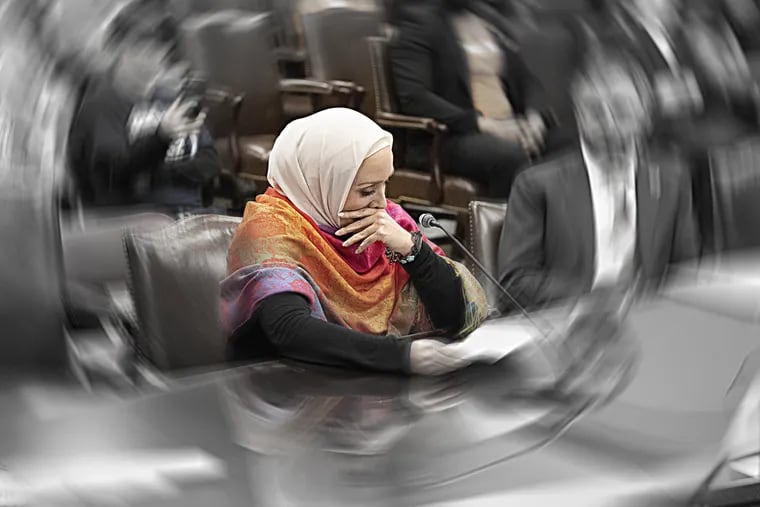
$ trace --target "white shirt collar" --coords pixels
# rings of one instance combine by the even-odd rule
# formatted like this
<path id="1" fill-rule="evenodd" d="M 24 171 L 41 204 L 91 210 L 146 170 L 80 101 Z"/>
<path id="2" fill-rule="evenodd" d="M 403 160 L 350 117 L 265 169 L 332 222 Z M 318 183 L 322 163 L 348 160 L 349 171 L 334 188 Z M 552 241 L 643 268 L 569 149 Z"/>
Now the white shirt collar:
<path id="1" fill-rule="evenodd" d="M 603 168 L 599 159 L 594 156 L 582 138 L 581 139 L 581 151 L 585 166 L 590 178 L 607 186 L 615 179 L 611 173 Z M 628 157 L 626 161 L 627 165 L 625 171 L 615 174 L 628 183 L 635 180 L 635 176 L 637 164 L 637 151 L 634 143 L 628 150 Z"/>

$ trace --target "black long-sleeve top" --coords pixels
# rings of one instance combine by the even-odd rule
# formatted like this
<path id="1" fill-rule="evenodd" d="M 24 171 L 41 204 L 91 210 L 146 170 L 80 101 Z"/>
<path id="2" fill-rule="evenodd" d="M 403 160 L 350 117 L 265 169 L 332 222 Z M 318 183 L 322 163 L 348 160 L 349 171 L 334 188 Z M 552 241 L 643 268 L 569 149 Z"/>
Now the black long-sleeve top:
<path id="1" fill-rule="evenodd" d="M 131 204 L 152 199 L 147 195 L 140 195 L 135 183 L 142 174 L 149 174 L 152 182 L 152 191 L 169 189 L 186 190 L 198 189 L 198 195 L 200 200 L 200 190 L 221 172 L 221 163 L 209 134 L 205 132 L 201 137 L 197 153 L 190 159 L 168 163 L 164 160 L 171 142 L 157 132 L 130 142 L 128 135 L 128 120 L 135 104 L 134 100 L 121 94 L 107 78 L 93 78 L 85 87 L 79 108 L 71 127 L 69 142 L 69 156 L 85 201 L 98 205 L 116 205 Z"/>
<path id="2" fill-rule="evenodd" d="M 229 342 L 228 357 L 234 361 L 281 356 L 303 361 L 335 366 L 360 367 L 379 371 L 404 372 L 409 371 L 409 350 L 411 342 L 394 336 L 379 336 L 360 332 L 312 317 L 308 300 L 296 293 L 282 293 L 266 297 L 256 309 L 250 319 L 234 333 Z M 465 318 L 465 302 L 462 283 L 452 267 L 434 252 L 427 244 L 423 244 L 420 253 L 413 262 L 404 265 L 435 328 L 447 330 L 458 330 L 463 326 Z"/>

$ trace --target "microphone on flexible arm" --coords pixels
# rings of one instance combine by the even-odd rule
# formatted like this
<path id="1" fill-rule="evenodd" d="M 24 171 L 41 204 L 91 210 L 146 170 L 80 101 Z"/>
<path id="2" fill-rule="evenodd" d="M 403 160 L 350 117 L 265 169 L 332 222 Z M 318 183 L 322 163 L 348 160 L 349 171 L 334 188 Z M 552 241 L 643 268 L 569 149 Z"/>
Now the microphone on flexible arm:
<path id="1" fill-rule="evenodd" d="M 434 215 L 427 213 L 420 215 L 418 221 L 421 226 L 425 228 L 436 228 L 442 231 L 478 268 L 487 278 L 491 282 L 498 288 L 501 294 L 505 295 L 508 299 L 519 311 L 526 320 L 546 338 L 548 338 L 547 333 L 553 331 L 553 327 L 548 332 L 540 327 L 534 320 L 529 313 L 491 273 L 486 268 L 477 258 L 474 254 L 467 249 L 464 244 L 446 230 L 437 220 Z"/>

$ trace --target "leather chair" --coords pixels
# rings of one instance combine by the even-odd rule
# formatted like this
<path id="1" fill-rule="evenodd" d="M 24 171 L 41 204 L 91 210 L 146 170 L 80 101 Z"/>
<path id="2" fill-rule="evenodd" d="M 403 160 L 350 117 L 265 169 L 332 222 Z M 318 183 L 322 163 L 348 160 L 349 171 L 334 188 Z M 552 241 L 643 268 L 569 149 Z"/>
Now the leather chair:
<path id="1" fill-rule="evenodd" d="M 229 148 L 227 141 L 220 141 L 218 148 L 221 152 L 235 151 L 231 155 L 234 161 L 234 172 L 265 183 L 268 158 L 276 136 L 288 121 L 283 105 L 283 94 L 299 94 L 312 96 L 314 109 L 319 107 L 318 97 L 336 94 L 349 98 L 350 93 L 339 85 L 320 81 L 304 79 L 281 79 L 273 50 L 273 27 L 270 14 L 252 14 L 239 11 L 221 11 L 213 14 L 192 18 L 183 23 L 181 29 L 181 47 L 194 68 L 206 74 L 211 82 L 243 97 L 236 115 L 234 147 Z"/>
<path id="2" fill-rule="evenodd" d="M 711 149 L 709 166 L 713 216 L 713 226 L 714 234 L 712 240 L 716 252 L 740 249 L 760 246 L 760 138 L 752 137 L 729 146 Z"/>
<path id="3" fill-rule="evenodd" d="M 503 202 L 477 201 L 472 201 L 469 206 L 469 221 L 468 246 L 470 250 L 486 269 L 492 275 L 498 279 L 498 258 L 499 246 L 507 208 L 507 204 Z M 492 308 L 496 308 L 501 298 L 499 290 L 483 274 L 477 266 L 470 265 L 469 268 L 479 281 L 486 292 L 489 304 Z"/>
<path id="4" fill-rule="evenodd" d="M 373 0 L 354 1 L 349 4 L 332 0 L 315 1 L 303 2 L 299 10 L 307 56 L 309 74 L 316 79 L 327 81 L 341 81 L 354 88 L 355 95 L 352 106 L 371 117 L 375 117 L 374 83 L 371 64 L 367 57 L 367 38 L 383 35 L 383 14 L 380 6 Z"/>
<path id="5" fill-rule="evenodd" d="M 390 77 L 387 50 L 387 37 L 370 37 L 368 42 L 372 67 L 375 105 L 375 119 L 377 123 L 392 130 L 417 130 L 429 133 L 433 139 L 433 146 L 430 172 L 404 168 L 403 135 L 396 137 L 396 147 L 401 149 L 396 152 L 397 169 L 387 188 L 388 197 L 399 201 L 426 206 L 438 207 L 455 213 L 459 218 L 461 230 L 466 230 L 468 208 L 469 202 L 485 192 L 478 184 L 465 178 L 443 174 L 440 165 L 440 147 L 447 131 L 446 126 L 432 119 L 398 114 L 395 97 Z"/>
<path id="6" fill-rule="evenodd" d="M 178 373 L 182 370 L 218 365 L 224 362 L 225 341 L 222 335 L 219 320 L 220 284 L 226 273 L 226 256 L 229 245 L 240 220 L 235 217 L 204 215 L 180 220 L 169 227 L 149 233 L 131 234 L 124 237 L 131 275 L 131 289 L 135 302 L 139 326 L 136 338 L 136 347 L 142 358 L 162 372 Z"/>

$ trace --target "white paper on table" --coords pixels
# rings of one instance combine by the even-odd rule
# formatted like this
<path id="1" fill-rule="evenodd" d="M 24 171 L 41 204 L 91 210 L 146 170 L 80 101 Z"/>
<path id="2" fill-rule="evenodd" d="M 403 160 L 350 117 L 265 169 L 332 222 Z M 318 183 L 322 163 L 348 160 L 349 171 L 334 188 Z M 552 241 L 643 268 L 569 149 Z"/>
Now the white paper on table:
<path id="1" fill-rule="evenodd" d="M 461 354 L 465 358 L 474 362 L 494 363 L 523 347 L 535 341 L 538 331 L 529 323 L 510 320 L 495 320 L 486 322 L 462 341 L 449 346 Z"/>

